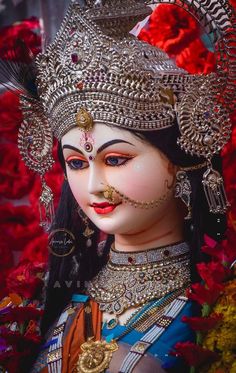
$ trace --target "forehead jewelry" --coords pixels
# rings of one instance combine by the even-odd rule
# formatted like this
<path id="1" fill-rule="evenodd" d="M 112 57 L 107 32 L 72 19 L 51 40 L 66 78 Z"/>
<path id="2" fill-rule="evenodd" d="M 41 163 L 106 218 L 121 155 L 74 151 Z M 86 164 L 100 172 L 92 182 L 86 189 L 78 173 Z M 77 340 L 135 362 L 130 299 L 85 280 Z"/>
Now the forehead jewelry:
<path id="1" fill-rule="evenodd" d="M 80 142 L 80 144 L 84 149 L 85 151 L 89 153 L 93 151 L 94 147 L 93 146 L 95 142 L 93 136 L 92 138 L 92 134 L 88 132 L 89 133 L 85 132 L 82 135 Z"/>
<path id="2" fill-rule="evenodd" d="M 107 185 L 107 189 L 103 192 L 103 196 L 108 200 L 113 203 L 117 203 L 117 202 L 122 200 L 123 202 L 135 207 L 136 208 L 138 207 L 143 209 L 147 209 L 156 207 L 163 203 L 172 192 L 171 188 L 168 184 L 168 180 L 165 180 L 165 193 L 159 198 L 155 200 L 145 201 L 140 201 L 132 199 L 124 194 L 120 192 L 115 188 L 113 186 Z"/>

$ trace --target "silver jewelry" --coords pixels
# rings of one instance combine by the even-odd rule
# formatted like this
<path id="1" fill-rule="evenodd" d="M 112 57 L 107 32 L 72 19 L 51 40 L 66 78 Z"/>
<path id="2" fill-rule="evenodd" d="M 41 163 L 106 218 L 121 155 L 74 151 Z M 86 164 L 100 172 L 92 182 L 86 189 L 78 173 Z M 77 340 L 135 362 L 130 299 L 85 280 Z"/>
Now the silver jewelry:
<path id="1" fill-rule="evenodd" d="M 186 172 L 182 170 L 178 170 L 176 174 L 175 196 L 176 198 L 180 198 L 188 208 L 188 213 L 186 217 L 184 218 L 187 220 L 191 219 L 191 193 L 192 193 L 191 189 L 191 185 Z"/>
<path id="2" fill-rule="evenodd" d="M 101 310 L 110 313 L 118 315 L 123 313 L 127 309 L 133 306 L 137 306 L 153 299 L 161 297 L 172 291 L 183 287 L 190 283 L 190 270 L 189 253 L 186 251 L 187 243 L 181 243 L 176 245 L 166 247 L 166 257 L 165 254 L 165 249 L 161 248 L 162 252 L 158 254 L 158 249 L 151 250 L 148 259 L 144 253 L 132 253 L 131 260 L 126 256 L 127 254 L 121 253 L 121 262 L 127 260 L 129 264 L 117 264 L 118 253 L 112 253 L 111 258 L 95 278 L 87 284 L 87 292 L 94 300 L 98 302 Z M 153 262 L 149 261 L 154 257 L 161 258 Z M 143 262 L 141 258 L 145 258 Z M 176 249 L 176 254 L 173 253 Z"/>

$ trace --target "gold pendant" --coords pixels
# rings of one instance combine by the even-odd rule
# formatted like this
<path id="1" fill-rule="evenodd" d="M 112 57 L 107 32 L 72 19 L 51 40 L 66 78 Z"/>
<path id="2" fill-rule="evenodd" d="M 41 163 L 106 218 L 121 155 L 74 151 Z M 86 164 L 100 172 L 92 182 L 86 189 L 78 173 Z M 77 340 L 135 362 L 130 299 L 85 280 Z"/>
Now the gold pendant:
<path id="1" fill-rule="evenodd" d="M 112 354 L 118 349 L 118 344 L 114 340 L 110 342 L 106 342 L 105 340 L 101 341 L 93 341 L 94 337 L 87 339 L 87 342 L 83 343 L 81 347 L 82 352 L 77 363 L 77 373 L 102 373 L 108 367 L 110 362 L 112 358 Z"/>

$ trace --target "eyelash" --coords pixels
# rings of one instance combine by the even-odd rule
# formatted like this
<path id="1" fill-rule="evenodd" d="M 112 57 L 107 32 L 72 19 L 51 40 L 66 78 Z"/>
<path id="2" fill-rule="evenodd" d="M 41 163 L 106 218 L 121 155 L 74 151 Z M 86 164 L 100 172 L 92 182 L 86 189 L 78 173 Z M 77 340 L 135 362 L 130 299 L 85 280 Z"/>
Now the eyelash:
<path id="1" fill-rule="evenodd" d="M 134 157 L 130 157 L 114 156 L 108 156 L 105 160 L 107 163 L 107 160 L 112 158 L 117 160 L 122 159 L 123 161 L 122 163 L 115 165 L 107 164 L 106 162 L 106 166 L 111 167 L 118 167 L 125 166 L 129 160 L 133 158 Z M 86 161 L 82 160 L 78 158 L 72 158 L 74 159 L 70 159 L 66 160 L 66 162 L 68 166 L 71 170 L 82 170 L 89 167 L 88 166 L 88 165 L 85 167 L 77 167 L 74 165 L 73 164 L 74 161 L 79 161 L 83 163 L 89 163 Z"/>

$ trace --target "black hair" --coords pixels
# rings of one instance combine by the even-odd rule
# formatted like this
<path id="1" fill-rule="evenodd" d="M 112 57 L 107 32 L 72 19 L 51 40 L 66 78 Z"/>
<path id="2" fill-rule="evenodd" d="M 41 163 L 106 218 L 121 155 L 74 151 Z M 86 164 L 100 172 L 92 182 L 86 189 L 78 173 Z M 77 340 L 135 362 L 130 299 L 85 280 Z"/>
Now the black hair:
<path id="1" fill-rule="evenodd" d="M 102 254 L 97 251 L 98 244 L 100 240 L 100 230 L 90 222 L 90 226 L 94 231 L 91 248 L 86 247 L 86 239 L 83 234 L 85 227 L 84 223 L 77 211 L 77 203 L 70 189 L 68 182 L 66 180 L 63 185 L 60 199 L 52 229 L 67 229 L 72 232 L 75 238 L 75 249 L 71 255 L 60 258 L 54 255 L 50 255 L 49 268 L 49 278 L 46 291 L 45 311 L 41 326 L 43 335 L 70 300 L 73 293 L 84 292 L 84 282 L 93 278 L 107 261 L 111 244 L 114 239 L 112 235 L 108 235 Z M 193 282 L 198 280 L 196 268 L 196 263 L 206 259 L 200 251 L 204 238 L 205 233 L 217 241 L 223 238 L 224 233 L 226 229 L 226 217 L 222 214 L 217 215 L 210 213 L 204 193 L 201 180 L 205 169 L 200 169 L 187 172 L 191 184 L 192 192 L 191 196 L 192 214 L 192 218 L 190 222 L 186 221 L 184 234 L 185 240 L 189 243 L 191 251 L 191 277 Z M 204 163 L 204 159 L 188 155 L 177 145 L 177 140 L 180 135 L 177 122 L 171 128 L 163 129 L 159 131 L 134 131 L 135 135 L 162 151 L 173 164 L 184 167 L 196 165 L 200 163 Z M 213 159 L 213 168 L 221 172 L 221 157 L 216 155 Z M 64 160 L 61 145 L 59 142 L 58 151 L 58 156 L 64 172 L 66 173 Z M 75 259 L 79 265 L 79 269 L 73 277 L 73 263 Z"/>

